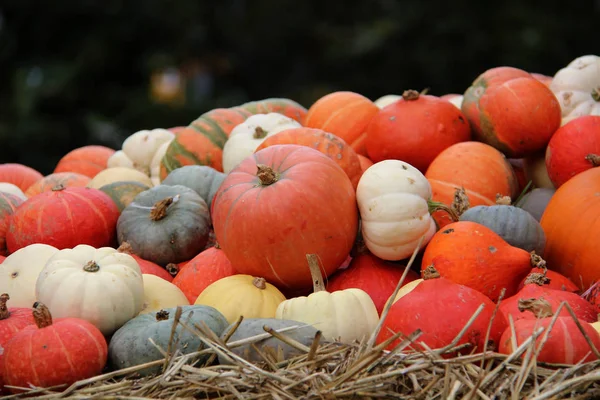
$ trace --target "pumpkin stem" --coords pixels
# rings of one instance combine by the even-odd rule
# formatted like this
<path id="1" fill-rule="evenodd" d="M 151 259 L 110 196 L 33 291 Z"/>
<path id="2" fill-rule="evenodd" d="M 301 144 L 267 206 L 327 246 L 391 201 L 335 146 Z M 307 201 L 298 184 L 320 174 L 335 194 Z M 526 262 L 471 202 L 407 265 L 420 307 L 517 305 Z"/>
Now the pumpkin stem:
<path id="1" fill-rule="evenodd" d="M 589 161 L 592 165 L 594 167 L 598 167 L 600 164 L 600 155 L 594 154 L 589 154 L 585 156 L 586 161 Z"/>
<path id="2" fill-rule="evenodd" d="M 117 249 L 118 252 L 128 254 L 133 254 L 133 250 L 130 244 L 126 241 L 125 241 L 121 243 L 121 244 Z"/>
<path id="3" fill-rule="evenodd" d="M 535 272 L 536 273 L 532 273 L 524 280 L 524 285 L 531 284 L 535 284 L 539 286 L 542 286 L 551 282 L 551 279 L 546 276 L 545 273 L 541 273 Z"/>
<path id="4" fill-rule="evenodd" d="M 407 90 L 403 92 L 402 96 L 403 100 L 408 101 L 413 101 L 418 99 L 420 95 L 420 94 L 418 91 L 414 90 Z"/>
<path id="5" fill-rule="evenodd" d="M 161 310 L 157 312 L 155 316 L 157 321 L 161 321 L 168 320 L 169 316 L 169 312 L 165 310 Z"/>
<path id="6" fill-rule="evenodd" d="M 509 196 L 504 196 L 499 193 L 497 193 L 496 196 L 496 205 L 506 205 L 510 206 L 511 204 L 511 197 Z"/>
<path id="7" fill-rule="evenodd" d="M 261 186 L 267 186 L 275 183 L 278 179 L 277 173 L 270 167 L 266 165 L 262 164 L 257 164 L 257 177 L 259 178 Z"/>
<path id="8" fill-rule="evenodd" d="M 464 187 L 460 187 L 455 189 L 453 201 L 450 207 L 455 210 L 459 217 L 466 211 L 470 208 L 470 202 L 468 196 Z"/>
<path id="9" fill-rule="evenodd" d="M 266 288 L 266 281 L 264 278 L 260 277 L 255 277 L 252 282 L 255 287 L 261 290 L 267 289 Z"/>
<path id="10" fill-rule="evenodd" d="M 306 257 L 310 271 L 313 282 L 313 290 L 315 293 L 321 291 L 326 291 L 325 286 L 323 282 L 323 274 L 322 276 L 319 260 L 317 254 L 307 254 Z"/>
<path id="11" fill-rule="evenodd" d="M 535 250 L 530 253 L 530 263 L 532 267 L 536 268 L 540 268 L 544 270 L 544 272 L 547 270 L 546 261 L 540 256 L 536 254 Z"/>
<path id="12" fill-rule="evenodd" d="M 33 312 L 32 312 L 34 320 L 38 328 L 43 328 L 52 325 L 53 321 L 52 322 L 52 317 L 48 309 L 43 303 L 39 302 L 35 302 L 33 305 Z"/>
<path id="13" fill-rule="evenodd" d="M 170 275 L 174 277 L 176 276 L 179 271 L 179 267 L 177 264 L 173 263 L 168 263 L 165 267 L 165 268 Z"/>
<path id="14" fill-rule="evenodd" d="M 95 260 L 91 260 L 84 265 L 83 270 L 87 272 L 92 272 L 90 273 L 98 272 L 100 269 L 100 267 Z"/>
<path id="15" fill-rule="evenodd" d="M 450 207 L 443 203 L 430 200 L 428 200 L 428 209 L 430 214 L 432 214 L 438 211 L 444 211 L 449 214 L 449 215 L 453 222 L 457 222 L 458 221 L 460 216 L 459 215 L 457 211 L 452 207 Z"/>
<path id="16" fill-rule="evenodd" d="M 51 188 L 51 191 L 61 191 L 65 189 L 66 188 L 63 183 L 59 183 L 57 184 Z"/>
<path id="17" fill-rule="evenodd" d="M 431 264 L 424 269 L 421 274 L 422 278 L 422 279 L 427 280 L 432 279 L 436 279 L 441 277 L 440 273 L 436 270 L 433 264 Z"/>
<path id="18" fill-rule="evenodd" d="M 7 293 L 3 293 L 0 297 L 0 320 L 4 320 L 10 317 L 10 314 L 8 310 L 7 303 L 7 302 L 10 298 L 10 297 Z"/>
<path id="19" fill-rule="evenodd" d="M 255 129 L 253 136 L 254 139 L 262 139 L 266 137 L 267 135 L 267 133 L 262 127 L 258 126 Z"/>
<path id="20" fill-rule="evenodd" d="M 600 102 L 600 87 L 593 89 L 591 95 L 594 101 Z"/>
<path id="21" fill-rule="evenodd" d="M 174 202 L 174 197 L 168 197 L 161 200 L 156 203 L 152 208 L 150 215 L 150 219 L 153 221 L 157 221 L 163 219 L 167 214 L 167 210 L 170 205 Z"/>
<path id="22" fill-rule="evenodd" d="M 518 308 L 520 312 L 529 311 L 533 313 L 537 319 L 541 318 L 552 317 L 554 314 L 552 310 L 551 304 L 542 297 L 538 298 L 518 299 Z"/>

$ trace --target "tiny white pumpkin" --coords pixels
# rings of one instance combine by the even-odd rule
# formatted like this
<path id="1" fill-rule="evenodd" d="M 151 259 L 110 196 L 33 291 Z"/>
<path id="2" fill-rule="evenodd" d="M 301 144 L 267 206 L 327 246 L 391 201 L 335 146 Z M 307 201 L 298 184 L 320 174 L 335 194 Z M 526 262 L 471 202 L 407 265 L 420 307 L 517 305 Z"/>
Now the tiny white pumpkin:
<path id="1" fill-rule="evenodd" d="M 174 308 L 178 306 L 190 305 L 189 301 L 181 289 L 172 283 L 158 276 L 151 274 L 143 274 L 144 294 L 144 303 L 140 312 L 140 314 L 155 312 L 163 309 Z"/>
<path id="2" fill-rule="evenodd" d="M 148 176 L 151 174 L 150 167 L 154 156 L 164 143 L 172 141 L 176 137 L 174 133 L 168 130 L 159 128 L 150 130 L 140 130 L 127 137 L 123 143 L 122 149 L 117 151 L 108 159 L 107 168 L 116 167 L 122 167 L 136 169 Z"/>
<path id="3" fill-rule="evenodd" d="M 11 183 L 7 182 L 0 182 L 0 192 L 11 194 L 23 200 L 24 201 L 28 199 L 28 198 L 21 189 L 17 186 Z M 11 298 L 11 304 L 13 303 Z"/>
<path id="4" fill-rule="evenodd" d="M 144 303 L 144 287 L 142 273 L 136 260 L 130 255 L 109 247 L 97 248 L 87 245 L 79 245 L 71 249 L 63 249 L 54 254 L 48 261 L 40 273 L 36 283 L 37 300 L 45 304 L 55 318 L 70 317 L 85 319 L 96 326 L 105 335 L 111 334 L 140 312 Z"/>
<path id="5" fill-rule="evenodd" d="M 258 114 L 250 116 L 246 121 L 238 125 L 231 131 L 230 135 L 223 148 L 223 172 L 228 173 L 238 165 L 242 161 L 253 154 L 258 146 L 268 137 L 285 130 L 302 127 L 298 122 L 288 117 L 278 113 L 270 113 L 266 114 Z"/>
<path id="6" fill-rule="evenodd" d="M 393 94 L 389 94 L 381 97 L 374 101 L 374 103 L 377 107 L 381 109 L 387 106 L 388 105 L 392 104 L 401 99 L 402 99 L 402 96 Z"/>
<path id="7" fill-rule="evenodd" d="M 150 177 L 153 184 L 155 187 L 161 183 L 160 174 L 161 164 L 162 160 L 165 155 L 170 144 L 173 141 L 171 140 L 162 144 L 158 149 L 154 155 L 150 164 Z"/>

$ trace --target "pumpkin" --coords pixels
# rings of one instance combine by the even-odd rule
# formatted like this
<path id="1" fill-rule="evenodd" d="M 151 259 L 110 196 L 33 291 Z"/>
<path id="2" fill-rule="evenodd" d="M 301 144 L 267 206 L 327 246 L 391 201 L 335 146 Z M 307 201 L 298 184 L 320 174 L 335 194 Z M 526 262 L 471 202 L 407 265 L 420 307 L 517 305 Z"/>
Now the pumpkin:
<path id="1" fill-rule="evenodd" d="M 206 165 L 223 173 L 222 154 L 223 148 L 233 128 L 244 121 L 252 114 L 248 111 L 238 108 L 218 108 L 203 114 L 195 120 L 185 129 L 177 133 L 175 137 L 168 147 L 162 161 L 160 169 L 160 179 L 164 180 L 169 173 L 176 169 L 186 165 Z"/>
<path id="2" fill-rule="evenodd" d="M 238 107 L 253 114 L 259 114 L 278 113 L 295 120 L 300 123 L 302 123 L 306 115 L 307 111 L 305 107 L 294 101 L 286 98 L 269 98 L 263 100 L 253 101 L 245 103 Z"/>
<path id="3" fill-rule="evenodd" d="M 135 181 L 150 187 L 154 186 L 149 176 L 135 169 L 124 167 L 110 167 L 100 172 L 88 183 L 88 187 L 97 189 L 111 183 L 123 181 Z"/>
<path id="4" fill-rule="evenodd" d="M 429 165 L 440 152 L 452 145 L 460 142 L 469 141 L 471 134 L 469 125 L 461 111 L 447 101 L 431 95 L 420 95 L 417 91 L 409 90 L 404 92 L 402 99 L 384 108 L 373 116 L 366 130 L 365 144 L 369 158 L 375 163 L 385 160 L 394 159 L 403 161 L 413 166 L 424 173 Z"/>
<path id="5" fill-rule="evenodd" d="M 527 251 L 509 244 L 493 231 L 485 226 L 471 221 L 460 221 L 448 225 L 434 235 L 424 251 L 421 268 L 422 273 L 430 266 L 434 267 L 441 276 L 462 285 L 468 286 L 479 291 L 487 296 L 494 302 L 498 299 L 502 290 L 506 290 L 505 296 L 511 296 L 517 292 L 517 288 L 522 279 L 530 272 L 534 257 Z"/>
<path id="6" fill-rule="evenodd" d="M 551 139 L 546 150 L 545 162 L 549 177 L 555 188 L 559 187 L 574 176 L 588 169 L 600 166 L 600 115 L 586 115 L 570 121 L 558 129 Z"/>
<path id="7" fill-rule="evenodd" d="M 228 173 L 242 161 L 253 154 L 257 148 L 266 138 L 284 130 L 300 127 L 302 126 L 296 121 L 277 113 L 271 113 L 267 114 L 259 114 L 251 116 L 244 122 L 238 125 L 232 130 L 229 138 L 223 148 L 223 172 Z"/>
<path id="8" fill-rule="evenodd" d="M 579 117 L 587 115 L 600 115 L 600 57 L 595 55 L 584 55 L 573 60 L 565 67 L 559 70 L 554 76 L 550 84 L 550 88 L 560 102 L 562 113 L 562 122 L 565 124 Z"/>
<path id="9" fill-rule="evenodd" d="M 464 97 L 463 95 L 454 93 L 444 95 L 440 96 L 440 98 L 448 101 L 460 110 L 462 109 L 462 104 Z"/>
<path id="10" fill-rule="evenodd" d="M 191 259 L 203 250 L 208 240 L 210 224 L 209 211 L 205 201 L 192 189 L 179 185 L 171 186 L 159 185 L 136 196 L 133 202 L 126 207 L 119 217 L 117 225 L 117 234 L 119 243 L 128 242 L 135 253 L 142 258 L 162 266 Z"/>
<path id="11" fill-rule="evenodd" d="M 28 198 L 21 189 L 17 186 L 11 183 L 5 182 L 0 182 L 0 191 L 1 193 L 5 193 L 13 195 L 19 198 L 24 201 Z"/>
<path id="12" fill-rule="evenodd" d="M 434 160 L 426 171 L 425 175 L 431 186 L 433 200 L 450 206 L 453 202 L 457 188 L 463 188 L 468 199 L 470 206 L 485 205 L 495 205 L 497 194 L 514 198 L 518 195 L 518 183 L 513 169 L 503 154 L 489 145 L 478 142 L 470 141 L 455 144 L 442 151 Z M 452 222 L 449 214 L 438 211 L 433 216 L 440 228 Z"/>
<path id="13" fill-rule="evenodd" d="M 554 322 L 553 314 L 548 304 L 542 299 L 535 299 L 522 306 L 523 310 L 531 311 L 538 318 L 532 319 L 520 319 L 514 323 L 514 335 L 512 327 L 507 328 L 500 339 L 499 353 L 512 354 L 516 348 L 531 337 L 534 331 L 540 328 L 546 329 L 535 340 L 535 357 L 537 362 L 564 364 L 579 364 L 599 359 L 591 350 L 586 338 L 581 332 L 571 316 L 558 316 Z M 600 335 L 590 323 L 580 321 L 581 326 L 589 339 L 596 349 L 600 349 Z M 521 357 L 525 357 L 526 353 Z"/>
<path id="14" fill-rule="evenodd" d="M 162 160 L 164 157 L 172 140 L 165 142 L 158 148 L 153 157 L 150 163 L 150 177 L 153 184 L 155 187 L 161 183 L 161 178 L 160 173 Z"/>
<path id="15" fill-rule="evenodd" d="M 531 72 L 530 74 L 536 79 L 543 83 L 547 86 L 550 87 L 550 85 L 554 77 L 543 74 Z"/>
<path id="16" fill-rule="evenodd" d="M 60 159 L 53 172 L 55 173 L 64 172 L 72 172 L 81 174 L 93 178 L 101 171 L 107 168 L 108 159 L 115 153 L 115 150 L 104 146 L 96 145 L 87 145 L 73 150 L 69 152 Z"/>
<path id="17" fill-rule="evenodd" d="M 14 195 L 6 193 L 0 192 L 0 254 L 5 256 L 9 254 L 7 249 L 6 242 L 6 234 L 8 229 L 10 216 L 13 215 L 18 206 L 23 203 L 22 199 Z"/>
<path id="18" fill-rule="evenodd" d="M 138 194 L 151 188 L 149 186 L 141 182 L 133 181 L 114 181 L 116 182 L 109 183 L 99 188 L 103 192 L 109 196 L 115 204 L 121 213 L 133 200 Z"/>
<path id="19" fill-rule="evenodd" d="M 425 280 L 423 278 L 419 278 L 407 283 L 401 287 L 394 298 L 390 296 L 387 300 L 384 306 L 386 308 L 388 304 L 391 300 L 393 305 L 393 303 L 394 303 L 402 297 L 411 292 L 418 285 Z"/>
<path id="20" fill-rule="evenodd" d="M 600 258 L 600 247 L 596 245 L 600 227 L 598 216 L 600 212 L 600 168 L 593 168 L 579 174 L 572 178 L 560 187 L 551 198 L 542 216 L 540 223 L 546 235 L 546 244 L 544 256 L 550 268 L 560 273 L 568 278 L 583 289 L 587 288 L 596 281 L 600 279 L 600 270 L 597 263 Z"/>
<path id="21" fill-rule="evenodd" d="M 152 274 L 143 274 L 144 300 L 140 313 L 140 314 L 157 312 L 162 309 L 169 308 L 174 308 L 178 306 L 190 305 L 190 303 L 183 292 L 179 288 L 168 281 Z"/>
<path id="22" fill-rule="evenodd" d="M 26 165 L 15 163 L 5 163 L 0 165 L 0 182 L 12 183 L 24 192 L 34 183 L 43 178 L 42 174 L 36 170 Z"/>
<path id="23" fill-rule="evenodd" d="M 174 133 L 168 130 L 159 128 L 150 130 L 141 130 L 132 134 L 125 139 L 122 145 L 122 149 L 115 152 L 108 160 L 107 166 L 110 168 L 117 167 L 122 167 L 135 169 L 150 177 L 150 164 L 155 154 L 162 145 L 169 142 L 175 137 Z"/>
<path id="24" fill-rule="evenodd" d="M 60 172 L 51 174 L 44 177 L 33 184 L 24 192 L 27 197 L 31 197 L 37 194 L 49 191 L 58 186 L 69 187 L 85 187 L 91 180 L 91 178 L 82 174 L 71 172 Z"/>
<path id="25" fill-rule="evenodd" d="M 297 321 L 274 319 L 276 318 L 247 318 L 242 320 L 239 325 L 234 323 L 225 329 L 221 336 L 222 339 L 228 338 L 229 343 L 236 342 L 263 334 L 265 334 L 265 326 L 282 334 L 300 344 L 309 348 L 312 344 L 318 331 L 313 327 Z M 270 355 L 276 363 L 303 354 L 301 350 L 298 349 L 297 345 L 293 346 L 273 336 L 269 337 L 249 343 L 234 347 L 230 349 L 233 353 L 251 362 L 260 362 L 264 361 L 263 355 Z M 231 361 L 219 352 L 219 364 L 224 365 L 231 364 Z"/>
<path id="26" fill-rule="evenodd" d="M 284 320 L 292 320 L 306 323 L 318 329 L 326 340 L 339 341 L 343 343 L 350 343 L 356 341 L 361 341 L 371 335 L 377 326 L 379 316 L 373 300 L 364 290 L 352 288 L 331 292 L 326 291 L 323 282 L 322 270 L 316 255 L 309 253 L 306 257 L 313 280 L 313 291 L 310 295 L 297 297 L 281 302 L 276 310 L 276 318 Z"/>
<path id="27" fill-rule="evenodd" d="M 541 188 L 556 189 L 549 177 L 545 159 L 545 151 L 541 151 L 523 159 L 523 167 L 525 174 L 526 180 L 531 181 L 534 187 Z"/>
<path id="28" fill-rule="evenodd" d="M 368 158 L 368 157 L 358 154 L 359 161 L 361 166 L 361 169 L 363 173 L 371 166 L 374 164 L 373 161 Z"/>
<path id="29" fill-rule="evenodd" d="M 494 350 L 498 344 L 501 336 L 507 326 L 507 322 L 503 315 L 497 313 L 492 320 L 496 306 L 490 299 L 480 292 L 470 287 L 462 285 L 440 276 L 434 267 L 429 267 L 423 274 L 423 280 L 410 291 L 392 304 L 375 342 L 380 344 L 389 339 L 398 331 L 407 337 L 420 328 L 422 334 L 412 348 L 420 352 L 425 349 L 418 343 L 422 342 L 432 349 L 440 349 L 451 344 L 475 313 L 479 307 L 483 305 L 480 313 L 468 327 L 455 346 L 466 345 L 458 353 L 466 353 L 482 351 L 486 345 L 486 335 L 489 329 L 489 340 L 487 344 L 487 350 Z M 398 338 L 389 344 L 387 348 L 391 350 L 398 345 L 404 338 Z"/>
<path id="30" fill-rule="evenodd" d="M 220 247 L 214 246 L 203 251 L 188 262 L 184 266 L 180 266 L 177 274 L 173 280 L 173 284 L 177 286 L 186 296 L 190 303 L 194 303 L 202 291 L 211 284 L 223 278 L 236 274 L 236 273 L 226 255 Z"/>
<path id="31" fill-rule="evenodd" d="M 227 321 L 221 313 L 212 307 L 195 305 L 164 309 L 156 313 L 141 314 L 130 320 L 114 333 L 110 340 L 108 349 L 109 363 L 113 369 L 122 369 L 147 363 L 165 358 L 156 345 L 165 351 L 178 352 L 182 354 L 187 354 L 201 350 L 205 347 L 199 335 L 186 329 L 180 323 L 173 327 L 178 308 L 182 309 L 178 320 L 190 326 L 206 324 L 218 337 L 228 325 Z M 156 365 L 136 371 L 141 375 L 145 376 L 161 372 L 162 365 Z"/>
<path id="32" fill-rule="evenodd" d="M 338 164 L 346 173 L 355 189 L 362 173 L 361 163 L 356 153 L 343 139 L 319 129 L 307 128 L 300 127 L 288 129 L 268 137 L 257 147 L 255 151 L 259 151 L 270 146 L 280 144 L 294 144 L 312 147 L 326 155 Z"/>
<path id="33" fill-rule="evenodd" d="M 39 387 L 50 387 L 58 385 L 70 385 L 79 380 L 91 378 L 100 374 L 105 366 L 107 359 L 107 343 L 101 332 L 93 325 L 87 321 L 76 318 L 59 318 L 53 319 L 47 307 L 37 301 L 33 306 L 33 316 L 36 325 L 29 325 L 18 332 L 9 340 L 4 349 L 2 371 L 6 385 L 21 387 L 27 387 L 31 385 Z M 20 389 L 11 389 L 12 393 L 19 393 Z"/>
<path id="34" fill-rule="evenodd" d="M 42 243 L 51 245 L 60 249 L 73 247 L 79 244 L 88 244 L 95 247 L 110 246 L 114 244 L 116 237 L 115 230 L 119 212 L 112 200 L 103 192 L 94 188 L 74 187 L 66 188 L 59 186 L 51 190 L 32 197 L 19 206 L 11 218 L 6 238 L 7 247 L 10 253 L 33 243 Z"/>
<path id="35" fill-rule="evenodd" d="M 341 138 L 353 148 L 358 154 L 367 155 L 365 144 L 366 134 L 367 127 L 371 120 L 379 110 L 378 106 L 374 104 L 371 100 L 360 94 L 348 91 L 338 91 L 326 95 L 317 100 L 309 109 L 304 121 L 304 126 L 311 128 L 316 128 L 333 134 Z"/>
<path id="36" fill-rule="evenodd" d="M 96 326 L 105 335 L 109 335 L 141 311 L 144 301 L 144 290 L 142 274 L 138 264 L 132 257 L 113 248 L 105 247 L 97 249 L 87 245 L 78 245 L 71 249 L 64 249 L 57 252 L 49 259 L 37 278 L 36 285 L 36 298 L 47 306 L 56 318 L 69 317 L 85 319 Z"/>
<path id="37" fill-rule="evenodd" d="M 492 146 L 511 158 L 523 158 L 542 150 L 546 147 L 551 137 L 561 124 L 561 107 L 557 99 L 548 87 L 525 71 L 510 67 L 496 67 L 488 70 L 475 79 L 471 86 L 466 90 L 461 108 L 471 126 L 474 138 Z"/>
<path id="38" fill-rule="evenodd" d="M 546 208 L 548 203 L 552 197 L 555 192 L 555 189 L 543 188 L 536 188 L 526 193 L 515 205 L 530 213 L 538 222 L 541 220 L 542 215 Z"/>
<path id="39" fill-rule="evenodd" d="M 557 290 L 562 290 L 572 292 L 579 292 L 579 287 L 569 279 L 561 274 L 555 271 L 546 269 L 543 272 L 544 277 L 542 282 L 545 288 Z M 540 274 L 540 268 L 534 267 L 529 274 L 522 281 L 518 287 L 519 292 L 526 284 L 536 284 L 536 274 Z"/>
<path id="40" fill-rule="evenodd" d="M 401 95 L 389 94 L 380 97 L 374 101 L 374 103 L 378 108 L 382 109 L 387 106 L 401 99 L 402 97 Z"/>
<path id="41" fill-rule="evenodd" d="M 129 243 L 125 241 L 118 247 L 117 251 L 123 253 L 127 254 L 134 258 L 138 264 L 143 275 L 144 274 L 151 274 L 161 278 L 167 281 L 172 282 L 174 277 L 164 268 L 150 261 L 144 259 L 140 257 L 133 253 L 133 249 Z"/>
<path id="42" fill-rule="evenodd" d="M 6 293 L 10 295 L 11 299 L 11 304 L 16 307 L 25 307 L 29 308 L 36 300 L 35 286 L 39 274 L 44 267 L 47 261 L 59 250 L 52 246 L 39 243 L 35 243 L 20 249 L 9 255 L 0 265 L 0 293 Z"/>
<path id="43" fill-rule="evenodd" d="M 210 208 L 215 194 L 227 175 L 218 171 L 211 167 L 202 165 L 189 165 L 177 169 L 171 172 L 162 182 L 163 185 L 181 185 L 191 188 L 199 194 Z"/>
<path id="44" fill-rule="evenodd" d="M 293 145 L 275 145 L 264 149 L 247 158 L 228 175 L 215 195 L 212 206 L 213 225 L 217 241 L 238 273 L 263 277 L 269 282 L 281 288 L 298 289 L 309 287 L 312 283 L 310 272 L 302 260 L 306 254 L 316 253 L 322 261 L 326 276 L 331 275 L 345 260 L 354 244 L 358 229 L 358 216 L 355 192 L 349 179 L 341 167 L 321 152 L 305 146 Z"/>

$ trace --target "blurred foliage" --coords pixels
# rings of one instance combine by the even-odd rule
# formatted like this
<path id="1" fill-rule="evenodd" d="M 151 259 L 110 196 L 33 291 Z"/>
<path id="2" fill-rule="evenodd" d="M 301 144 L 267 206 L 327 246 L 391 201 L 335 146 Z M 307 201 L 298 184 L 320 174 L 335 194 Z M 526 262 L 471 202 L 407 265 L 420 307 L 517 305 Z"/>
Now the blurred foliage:
<path id="1" fill-rule="evenodd" d="M 48 174 L 63 154 L 84 144 L 102 144 L 118 149 L 126 136 L 138 130 L 185 125 L 205 111 L 269 97 L 289 97 L 308 107 L 321 96 L 335 90 L 354 90 L 374 100 L 382 95 L 427 87 L 432 94 L 462 93 L 481 72 L 492 67 L 506 65 L 551 75 L 581 54 L 599 54 L 595 31 L 600 14 L 600 0 L 527 2 L 516 0 L 494 3 L 457 0 L 451 2 L 441 1 L 347 0 L 343 1 L 227 0 L 180 0 L 172 2 L 153 0 L 63 0 L 56 2 L 4 0 L 0 3 L 0 77 L 3 84 L 0 93 L 0 162 L 21 162 Z M 152 95 L 151 82 L 161 81 L 168 86 L 181 82 L 183 90 L 174 94 L 174 101 L 160 101 Z"/>

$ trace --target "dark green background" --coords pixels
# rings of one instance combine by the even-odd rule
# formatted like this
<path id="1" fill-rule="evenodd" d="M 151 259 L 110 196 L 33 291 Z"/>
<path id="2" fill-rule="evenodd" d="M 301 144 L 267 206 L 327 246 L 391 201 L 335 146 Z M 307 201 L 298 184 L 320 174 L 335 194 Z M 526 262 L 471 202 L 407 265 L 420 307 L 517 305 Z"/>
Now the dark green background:
<path id="1" fill-rule="evenodd" d="M 476 76 L 491 67 L 506 65 L 551 75 L 580 55 L 600 53 L 598 35 L 600 1 L 517 1 L 492 2 L 459 0 L 449 1 L 395 1 L 391 0 L 299 1 L 270 0 L 166 1 L 87 0 L 49 1 L 4 0 L 0 4 L 0 162 L 21 162 L 48 174 L 63 154 L 85 144 L 103 144 L 117 149 L 126 136 L 140 129 L 185 125 L 207 110 L 270 97 L 290 97 L 308 108 L 320 95 L 337 90 L 354 90 L 372 99 L 409 89 L 430 88 L 430 94 L 462 93 Z M 150 74 L 159 68 L 188 65 L 193 61 L 204 67 L 208 84 L 202 92 L 189 85 L 184 105 L 157 104 L 149 95 Z"/>

